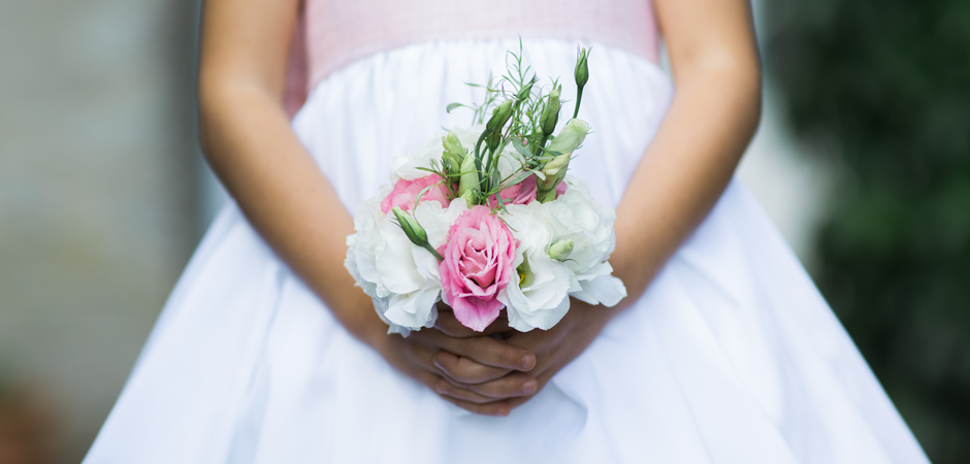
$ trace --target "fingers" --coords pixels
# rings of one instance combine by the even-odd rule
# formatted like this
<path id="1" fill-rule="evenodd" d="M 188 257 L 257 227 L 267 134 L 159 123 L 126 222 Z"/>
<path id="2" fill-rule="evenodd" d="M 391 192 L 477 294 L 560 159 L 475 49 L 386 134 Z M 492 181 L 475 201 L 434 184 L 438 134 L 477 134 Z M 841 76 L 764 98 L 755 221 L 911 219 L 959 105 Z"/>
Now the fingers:
<path id="1" fill-rule="evenodd" d="M 462 338 L 496 334 L 506 332 L 511 330 L 508 324 L 508 318 L 500 316 L 482 332 L 478 332 L 466 327 L 459 322 L 451 310 L 439 310 L 439 314 L 434 327 L 448 336 Z"/>
<path id="2" fill-rule="evenodd" d="M 489 416 L 504 417 L 509 415 L 511 408 L 507 401 L 498 401 L 489 403 L 479 404 L 461 400 L 445 395 L 438 395 L 443 399 L 459 407 L 475 414 Z"/>
<path id="3" fill-rule="evenodd" d="M 462 384 L 477 384 L 497 379 L 502 377 L 511 372 L 511 369 L 494 367 L 481 364 L 468 358 L 462 358 L 444 351 L 440 351 L 434 354 L 433 361 L 434 365 L 448 377 Z"/>
<path id="4" fill-rule="evenodd" d="M 477 414 L 491 416 L 507 416 L 512 408 L 506 400 L 478 394 L 459 387 L 455 387 L 439 375 L 440 370 L 432 361 L 432 355 L 437 348 L 421 343 L 416 343 L 412 340 L 401 339 L 385 356 L 389 363 L 401 371 L 437 393 L 439 397 L 468 411 Z M 483 390 L 494 393 L 500 390 L 497 385 Z M 448 387 L 442 388 L 438 386 L 442 383 Z M 507 374 L 509 370 L 501 370 Z"/>
<path id="5" fill-rule="evenodd" d="M 522 371 L 529 371 L 535 366 L 536 358 L 534 354 L 528 350 L 488 337 L 453 338 L 437 332 L 441 349 L 462 357 L 470 358 L 472 361 L 489 366 Z"/>
<path id="6" fill-rule="evenodd" d="M 477 404 L 482 404 L 494 402 L 498 399 L 482 395 L 467 389 L 456 386 L 440 377 L 432 388 L 440 395 Z M 497 398 L 500 400 L 505 398 Z"/>
<path id="7" fill-rule="evenodd" d="M 464 384 L 458 383 L 446 377 L 436 383 L 434 387 L 436 391 L 461 399 L 478 403 L 486 402 L 536 394 L 539 388 L 539 381 L 527 374 L 514 372 L 506 376 L 492 381 L 479 384 Z"/>

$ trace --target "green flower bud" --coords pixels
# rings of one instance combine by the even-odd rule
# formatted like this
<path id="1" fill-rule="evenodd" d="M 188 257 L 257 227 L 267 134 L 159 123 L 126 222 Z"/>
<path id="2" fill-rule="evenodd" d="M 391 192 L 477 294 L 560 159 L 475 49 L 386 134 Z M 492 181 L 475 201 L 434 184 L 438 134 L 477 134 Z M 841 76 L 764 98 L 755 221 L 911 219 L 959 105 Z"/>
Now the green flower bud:
<path id="1" fill-rule="evenodd" d="M 394 206 L 392 210 L 398 221 L 400 226 L 403 230 L 408 238 L 413 244 L 421 247 L 427 250 L 441 262 L 444 258 L 435 250 L 431 246 L 428 240 L 426 232 L 416 219 L 405 212 L 399 206 Z"/>
<path id="2" fill-rule="evenodd" d="M 398 221 L 401 227 L 412 243 L 419 246 L 423 246 L 427 241 L 427 234 L 417 221 L 398 206 L 394 206 L 392 210 Z"/>
<path id="3" fill-rule="evenodd" d="M 516 100 L 520 102 L 526 100 L 530 96 L 532 88 L 537 79 L 534 75 L 533 80 L 531 80 L 525 85 L 521 89 L 516 96 Z"/>
<path id="4" fill-rule="evenodd" d="M 512 114 L 512 108 L 513 100 L 507 100 L 496 107 L 493 111 L 492 116 L 486 124 L 485 132 L 490 134 L 495 131 L 503 128 L 510 118 Z"/>
<path id="5" fill-rule="evenodd" d="M 444 165 L 448 173 L 452 175 L 458 175 L 462 164 L 466 155 L 466 151 L 457 136 L 453 132 L 449 132 L 446 136 L 442 137 L 442 141 L 444 148 L 442 159 Z"/>
<path id="6" fill-rule="evenodd" d="M 549 136 L 553 132 L 558 121 L 560 106 L 560 88 L 553 88 L 548 97 L 546 105 L 544 106 L 540 121 L 542 131 L 545 136 Z"/>
<path id="7" fill-rule="evenodd" d="M 545 179 L 538 182 L 537 189 L 537 198 L 542 204 L 556 199 L 556 188 L 564 179 L 567 171 L 571 153 L 567 153 L 555 157 L 544 166 L 542 170 Z"/>
<path id="8" fill-rule="evenodd" d="M 560 238 L 550 245 L 548 253 L 551 258 L 558 261 L 563 261 L 567 259 L 572 252 L 574 247 L 574 241 L 571 239 L 562 239 Z"/>
<path id="9" fill-rule="evenodd" d="M 464 200 L 469 209 L 477 204 L 477 190 L 469 190 L 459 196 Z"/>
<path id="10" fill-rule="evenodd" d="M 578 56 L 574 74 L 575 80 L 578 87 L 582 87 L 586 85 L 589 77 L 587 61 L 588 54 L 586 49 L 581 48 Z"/>
<path id="11" fill-rule="evenodd" d="M 576 119 L 571 119 L 549 145 L 548 150 L 558 153 L 565 154 L 570 153 L 580 146 L 588 133 L 590 128 L 589 124 L 582 120 Z"/>
<path id="12" fill-rule="evenodd" d="M 494 153 L 497 149 L 502 140 L 502 132 L 496 131 L 489 135 L 485 140 L 488 150 Z"/>
<path id="13" fill-rule="evenodd" d="M 466 194 L 473 190 L 479 190 L 481 181 L 480 174 L 477 169 L 475 163 L 475 158 L 472 156 L 465 156 L 461 165 L 460 166 L 460 172 L 459 189 L 458 194 L 462 197 L 466 197 Z"/>
<path id="14" fill-rule="evenodd" d="M 588 54 L 587 50 L 581 48 L 578 57 L 574 75 L 577 86 L 577 94 L 573 117 L 574 119 L 578 116 L 583 94 L 583 89 L 587 82 L 589 77 L 587 62 Z"/>

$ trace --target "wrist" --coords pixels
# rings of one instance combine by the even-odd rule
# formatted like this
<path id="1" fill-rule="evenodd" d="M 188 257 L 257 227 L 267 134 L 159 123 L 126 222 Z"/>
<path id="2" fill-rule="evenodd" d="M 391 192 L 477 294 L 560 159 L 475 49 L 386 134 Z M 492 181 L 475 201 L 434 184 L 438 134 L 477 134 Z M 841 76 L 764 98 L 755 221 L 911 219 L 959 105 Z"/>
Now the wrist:
<path id="1" fill-rule="evenodd" d="M 586 334 L 584 338 L 588 338 L 590 342 L 599 334 L 606 325 L 620 310 L 618 305 L 614 307 L 606 307 L 602 305 L 591 305 L 575 299 L 571 299 L 569 311 L 564 319 L 569 325 L 569 332 L 575 334 Z"/>

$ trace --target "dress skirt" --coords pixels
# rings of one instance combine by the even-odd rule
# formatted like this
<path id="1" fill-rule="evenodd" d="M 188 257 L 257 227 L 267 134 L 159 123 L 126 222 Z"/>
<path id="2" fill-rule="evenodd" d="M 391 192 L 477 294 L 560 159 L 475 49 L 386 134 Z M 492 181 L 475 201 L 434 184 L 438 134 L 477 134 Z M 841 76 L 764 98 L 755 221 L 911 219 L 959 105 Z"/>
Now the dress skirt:
<path id="1" fill-rule="evenodd" d="M 322 303 L 270 249 L 231 201 L 218 215 L 172 293 L 124 389 L 86 459 L 85 463 L 592 463 L 927 463 L 926 457 L 846 333 L 778 231 L 745 188 L 733 180 L 709 216 L 666 265 L 639 301 L 610 322 L 588 350 L 559 372 L 539 394 L 505 418 L 461 414 L 426 387 L 395 371 L 375 352 L 348 334 Z M 448 128 L 471 125 L 471 111 L 444 112 L 448 103 L 479 101 L 482 90 L 469 86 L 505 72 L 506 50 L 519 48 L 516 40 L 450 40 L 413 45 L 368 56 L 334 73 L 317 85 L 291 125 L 350 211 L 387 181 L 391 159 Z M 666 112 L 674 91 L 670 79 L 655 64 L 621 49 L 594 44 L 581 115 L 594 129 L 571 165 L 571 174 L 584 178 L 597 200 L 615 206 Z M 560 40 L 525 40 L 525 60 L 541 78 L 562 76 L 563 96 L 575 96 L 572 74 L 577 44 Z M 562 114 L 572 115 L 572 102 L 566 102 Z"/>

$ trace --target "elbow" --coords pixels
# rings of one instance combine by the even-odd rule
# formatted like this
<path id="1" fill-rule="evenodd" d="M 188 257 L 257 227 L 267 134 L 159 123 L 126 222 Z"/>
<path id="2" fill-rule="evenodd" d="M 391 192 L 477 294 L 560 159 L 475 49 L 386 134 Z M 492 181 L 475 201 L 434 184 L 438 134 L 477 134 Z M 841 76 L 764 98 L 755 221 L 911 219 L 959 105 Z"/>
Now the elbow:
<path id="1" fill-rule="evenodd" d="M 199 75 L 198 92 L 198 135 L 203 154 L 210 163 L 214 162 L 232 138 L 230 134 L 240 132 L 240 128 L 253 125 L 252 117 L 256 114 L 277 107 L 282 111 L 282 103 L 277 101 L 269 90 L 259 83 L 225 72 L 207 71 L 203 68 Z"/>
<path id="2" fill-rule="evenodd" d="M 759 124 L 762 115 L 763 97 L 763 75 L 760 61 L 755 53 L 751 55 L 745 54 L 741 56 L 734 55 L 730 60 L 724 60 L 719 64 L 711 66 L 709 73 L 711 80 L 717 83 L 729 100 L 728 105 L 733 106 L 738 122 L 738 129 L 744 132 L 749 140 L 753 136 Z"/>
<path id="3" fill-rule="evenodd" d="M 228 115 L 231 111 L 232 93 L 228 82 L 214 73 L 207 73 L 203 71 L 199 75 L 197 92 L 198 98 L 198 135 L 203 154 L 208 161 L 212 162 L 212 156 L 216 146 L 221 126 L 224 126 Z"/>

